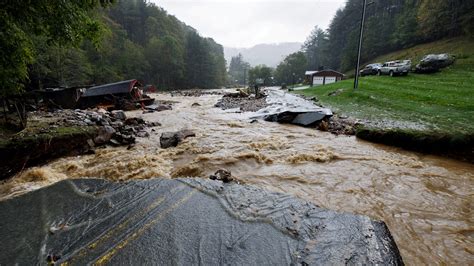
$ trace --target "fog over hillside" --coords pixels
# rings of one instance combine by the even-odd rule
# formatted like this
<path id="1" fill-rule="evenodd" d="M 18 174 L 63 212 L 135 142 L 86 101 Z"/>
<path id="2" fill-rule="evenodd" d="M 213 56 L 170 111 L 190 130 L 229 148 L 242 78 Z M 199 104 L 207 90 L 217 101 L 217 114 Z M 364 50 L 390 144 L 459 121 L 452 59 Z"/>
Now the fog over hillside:
<path id="1" fill-rule="evenodd" d="M 228 65 L 232 56 L 236 56 L 240 52 L 243 56 L 245 61 L 249 62 L 253 66 L 261 64 L 264 64 L 268 66 L 275 67 L 288 55 L 299 50 L 303 43 L 293 42 L 285 42 L 287 43 L 269 44 L 262 44 L 256 45 L 250 48 L 242 48 L 224 47 L 224 55 Z"/>

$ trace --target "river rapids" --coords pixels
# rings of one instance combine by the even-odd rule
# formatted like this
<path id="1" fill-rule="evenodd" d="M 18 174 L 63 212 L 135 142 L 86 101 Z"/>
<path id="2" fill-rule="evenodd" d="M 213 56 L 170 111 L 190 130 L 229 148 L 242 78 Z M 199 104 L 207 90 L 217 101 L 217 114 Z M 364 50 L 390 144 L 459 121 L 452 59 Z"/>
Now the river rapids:
<path id="1" fill-rule="evenodd" d="M 240 181 L 270 190 L 290 194 L 329 209 L 366 215 L 386 222 L 407 264 L 460 264 L 465 265 L 474 263 L 474 217 L 472 212 L 474 200 L 474 165 L 440 157 L 424 155 L 359 140 L 351 136 L 337 136 L 310 128 L 260 121 L 256 123 L 249 123 L 256 113 L 240 113 L 235 110 L 221 110 L 213 107 L 221 95 L 205 95 L 198 97 L 172 96 L 168 94 L 158 94 L 153 96 L 160 100 L 174 101 L 173 110 L 144 114 L 140 111 L 127 112 L 127 117 L 140 116 L 149 121 L 162 123 L 146 138 L 139 138 L 136 146 L 129 150 L 125 147 L 97 149 L 95 154 L 60 159 L 43 166 L 28 169 L 0 185 L 0 198 L 5 199 L 51 184 L 60 180 L 74 178 L 101 178 L 118 181 L 137 179 L 188 177 L 198 177 L 207 178 L 218 169 L 227 169 Z M 196 137 L 187 139 L 176 148 L 160 149 L 159 139 L 162 132 L 176 131 L 188 128 L 196 133 Z"/>

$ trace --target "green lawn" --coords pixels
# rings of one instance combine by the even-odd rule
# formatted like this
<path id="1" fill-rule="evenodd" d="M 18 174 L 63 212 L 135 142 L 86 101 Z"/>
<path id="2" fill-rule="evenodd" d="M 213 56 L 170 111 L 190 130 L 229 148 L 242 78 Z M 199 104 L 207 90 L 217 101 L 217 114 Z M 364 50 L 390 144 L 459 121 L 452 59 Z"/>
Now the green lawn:
<path id="1" fill-rule="evenodd" d="M 370 127 L 389 127 L 404 130 L 411 130 L 436 133 L 453 136 L 458 135 L 474 135 L 474 42 L 464 39 L 453 39 L 420 46 L 384 56 L 375 60 L 383 61 L 391 59 L 410 58 L 419 58 L 424 54 L 432 52 L 448 52 L 456 55 L 458 59 L 454 65 L 435 74 L 425 75 L 411 73 L 406 77 L 370 76 L 361 78 L 359 88 L 356 92 L 352 89 L 353 83 L 352 79 L 329 85 L 310 88 L 306 90 L 294 92 L 308 96 L 315 96 L 323 106 L 331 108 L 337 113 L 348 115 L 356 118 L 379 122 L 388 121 L 390 123 L 370 124 Z M 328 94 L 340 88 L 344 90 L 341 94 L 334 96 L 328 96 Z"/>

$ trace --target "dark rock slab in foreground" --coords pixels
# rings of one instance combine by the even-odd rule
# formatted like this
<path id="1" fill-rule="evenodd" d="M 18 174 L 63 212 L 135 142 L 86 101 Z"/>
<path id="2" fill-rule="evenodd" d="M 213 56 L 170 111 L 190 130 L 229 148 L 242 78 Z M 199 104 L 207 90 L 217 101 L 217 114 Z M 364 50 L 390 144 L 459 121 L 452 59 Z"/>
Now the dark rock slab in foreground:
<path id="1" fill-rule="evenodd" d="M 66 262 L 75 265 L 94 263 L 138 265 L 165 264 L 192 265 L 198 264 L 211 265 L 224 264 L 241 265 L 322 264 L 403 264 L 396 246 L 384 222 L 373 221 L 366 217 L 325 210 L 287 195 L 269 192 L 254 187 L 235 184 L 224 184 L 218 181 L 195 179 L 184 179 L 174 180 L 156 179 L 144 181 L 133 181 L 126 183 L 113 183 L 102 180 L 85 180 L 63 181 L 49 187 L 0 203 L 0 264 L 45 264 L 49 261 Z"/>

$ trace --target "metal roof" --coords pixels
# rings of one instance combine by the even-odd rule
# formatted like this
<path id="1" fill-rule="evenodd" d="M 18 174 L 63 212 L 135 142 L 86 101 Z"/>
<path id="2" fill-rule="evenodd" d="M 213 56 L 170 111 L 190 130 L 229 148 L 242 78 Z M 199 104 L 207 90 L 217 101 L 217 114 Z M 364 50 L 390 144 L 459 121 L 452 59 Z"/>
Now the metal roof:
<path id="1" fill-rule="evenodd" d="M 323 69 L 325 70 L 317 71 L 307 71 L 306 70 L 305 75 L 314 75 L 320 72 L 333 72 L 343 76 L 345 76 L 344 74 L 334 70 L 330 69 Z"/>
<path id="2" fill-rule="evenodd" d="M 132 89 L 137 83 L 139 84 L 138 80 L 134 79 L 130 80 L 124 81 L 119 82 L 101 85 L 92 87 L 86 90 L 82 95 L 82 97 L 88 97 L 105 95 L 114 94 L 124 94 L 129 93 Z"/>

